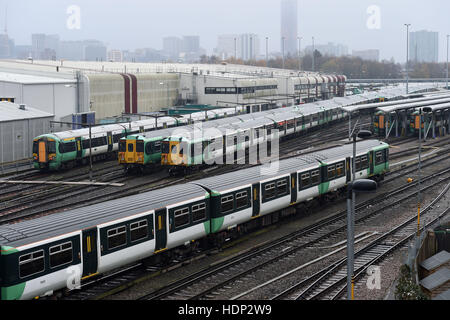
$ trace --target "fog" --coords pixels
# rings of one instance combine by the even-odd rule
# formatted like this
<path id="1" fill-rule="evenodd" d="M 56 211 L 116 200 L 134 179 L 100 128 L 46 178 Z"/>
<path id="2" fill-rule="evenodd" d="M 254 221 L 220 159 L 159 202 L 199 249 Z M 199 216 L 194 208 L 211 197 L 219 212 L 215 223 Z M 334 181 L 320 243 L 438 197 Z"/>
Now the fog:
<path id="1" fill-rule="evenodd" d="M 161 1 L 147 0 L 0 0 L 0 26 L 3 32 L 4 26 L 5 7 L 8 8 L 7 22 L 8 34 L 18 44 L 31 44 L 31 33 L 57 34 L 64 40 L 96 39 L 105 42 L 110 49 L 162 48 L 162 37 L 169 36 L 200 35 L 200 45 L 210 54 L 217 43 L 217 34 L 256 33 L 262 39 L 269 37 L 270 51 L 280 51 L 280 0 L 167 0 Z M 394 58 L 398 63 L 406 60 L 406 30 L 405 23 L 411 23 L 411 31 L 426 30 L 439 32 L 439 61 L 446 60 L 446 34 L 450 32 L 450 1 L 440 0 L 417 1 L 413 0 L 299 0 L 299 35 L 303 37 L 302 46 L 311 45 L 311 37 L 314 36 L 316 44 L 325 44 L 329 42 L 340 43 L 348 46 L 350 50 L 379 49 L 382 60 Z M 80 7 L 80 28 L 68 28 L 67 21 L 71 15 L 66 12 L 73 5 Z M 378 11 L 368 13 L 368 9 L 375 7 Z"/>

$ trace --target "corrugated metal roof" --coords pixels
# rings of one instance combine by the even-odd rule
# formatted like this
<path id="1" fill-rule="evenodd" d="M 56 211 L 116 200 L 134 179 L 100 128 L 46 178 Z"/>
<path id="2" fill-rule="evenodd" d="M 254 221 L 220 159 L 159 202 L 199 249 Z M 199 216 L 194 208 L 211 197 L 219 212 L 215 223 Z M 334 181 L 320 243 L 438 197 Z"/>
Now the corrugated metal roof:
<path id="1" fill-rule="evenodd" d="M 420 284 L 425 288 L 430 291 L 431 291 L 439 287 L 444 284 L 448 281 L 450 280 L 450 269 L 446 268 L 442 268 L 425 278 L 420 281 Z"/>
<path id="2" fill-rule="evenodd" d="M 38 118 L 53 117 L 55 115 L 48 113 L 44 112 L 40 110 L 26 106 L 24 110 L 20 109 L 20 105 L 18 104 L 7 102 L 0 102 L 0 122 L 12 121 L 19 120 Z"/>
<path id="3" fill-rule="evenodd" d="M 41 76 L 26 74 L 10 73 L 4 72 L 0 72 L 0 82 L 9 82 L 25 84 L 72 84 L 76 83 L 76 80 L 72 79 L 55 78 L 51 77 Z"/>
<path id="4" fill-rule="evenodd" d="M 443 250 L 429 258 L 425 260 L 420 264 L 424 269 L 428 270 L 432 270 L 450 261 L 450 255 L 447 251 Z"/>
<path id="5" fill-rule="evenodd" d="M 450 300 L 450 289 L 446 291 L 433 298 L 432 300 Z"/>

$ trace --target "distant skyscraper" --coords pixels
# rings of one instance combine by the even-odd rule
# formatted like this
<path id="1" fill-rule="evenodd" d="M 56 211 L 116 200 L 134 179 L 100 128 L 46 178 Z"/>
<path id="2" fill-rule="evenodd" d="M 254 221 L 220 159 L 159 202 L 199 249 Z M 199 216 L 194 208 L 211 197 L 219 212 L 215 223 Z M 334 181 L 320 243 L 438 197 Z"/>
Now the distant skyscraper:
<path id="1" fill-rule="evenodd" d="M 188 53 L 198 53 L 200 50 L 200 37 L 198 36 L 183 36 L 182 49 L 183 52 Z"/>
<path id="2" fill-rule="evenodd" d="M 259 55 L 260 48 L 260 44 L 258 35 L 254 34 L 242 34 L 239 36 L 237 49 L 238 51 L 238 57 L 245 61 L 246 60 L 256 60 L 256 59 Z"/>
<path id="3" fill-rule="evenodd" d="M 421 30 L 422 31 L 410 32 L 409 53 L 410 57 L 410 61 L 415 62 L 438 62 L 438 32 L 433 32 L 429 31 Z"/>
<path id="4" fill-rule="evenodd" d="M 176 37 L 166 37 L 164 38 L 163 39 L 163 49 L 164 53 L 168 55 L 170 58 L 174 58 L 178 59 L 179 55 L 182 50 L 182 41 L 180 38 Z"/>
<path id="5" fill-rule="evenodd" d="M 297 55 L 298 31 L 298 9 L 297 0 L 281 0 L 281 45 L 280 47 L 283 52 L 283 37 L 285 38 L 284 43 L 284 50 L 286 56 L 289 52 L 292 55 Z"/>
<path id="6" fill-rule="evenodd" d="M 236 40 L 236 47 L 238 46 L 238 42 L 239 36 L 235 34 L 231 34 L 229 35 L 219 35 L 217 41 L 217 46 L 214 51 L 216 55 L 217 55 L 221 58 L 225 59 L 236 56 L 235 55 L 235 38 Z M 236 51 L 238 51 L 238 48 L 236 48 Z"/>

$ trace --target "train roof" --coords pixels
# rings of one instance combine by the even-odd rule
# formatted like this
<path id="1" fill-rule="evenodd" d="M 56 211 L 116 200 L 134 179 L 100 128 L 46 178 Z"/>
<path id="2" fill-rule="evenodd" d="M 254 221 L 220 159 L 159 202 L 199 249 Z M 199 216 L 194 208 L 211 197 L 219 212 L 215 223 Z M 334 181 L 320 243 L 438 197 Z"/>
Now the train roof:
<path id="1" fill-rule="evenodd" d="M 38 218 L 13 224 L 3 225 L 0 226 L 0 245 L 4 246 L 17 247 L 41 240 L 92 227 L 101 224 L 172 205 L 195 198 L 204 197 L 206 196 L 205 190 L 201 187 L 188 184 L 181 184 L 139 194 L 117 199 L 53 214 Z"/>
<path id="2" fill-rule="evenodd" d="M 435 110 L 438 110 L 444 108 L 444 109 L 449 107 L 448 106 L 450 102 L 450 96 L 446 98 L 444 98 L 434 99 L 426 101 L 413 102 L 407 103 L 403 103 L 395 105 L 377 108 L 378 111 L 381 111 L 387 113 L 408 109 L 417 108 L 428 106 Z"/>
<path id="3" fill-rule="evenodd" d="M 351 155 L 353 151 L 353 144 L 351 143 L 324 150 L 279 161 L 277 167 L 275 163 L 273 164 L 275 169 L 271 170 L 269 164 L 260 165 L 230 173 L 198 180 L 192 183 L 201 185 L 210 190 L 218 192 L 223 192 L 232 189 L 266 180 L 297 171 L 320 165 L 321 163 L 325 164 Z M 364 140 L 357 143 L 357 153 L 365 152 L 379 146 L 389 146 L 385 143 L 377 140 Z"/>

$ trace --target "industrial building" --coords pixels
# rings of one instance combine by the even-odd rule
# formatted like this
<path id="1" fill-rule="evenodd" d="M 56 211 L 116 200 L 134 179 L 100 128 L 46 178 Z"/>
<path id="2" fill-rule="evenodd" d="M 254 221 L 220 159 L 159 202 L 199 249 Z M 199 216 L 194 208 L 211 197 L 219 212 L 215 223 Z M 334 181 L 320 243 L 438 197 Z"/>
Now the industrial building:
<path id="1" fill-rule="evenodd" d="M 0 62 L 0 97 L 12 98 L 19 104 L 23 103 L 53 115 L 57 121 L 71 119 L 73 114 L 80 114 L 88 112 L 95 112 L 95 119 L 97 123 L 103 119 L 137 113 L 157 112 L 164 108 L 189 104 L 200 104 L 221 107 L 245 106 L 248 112 L 252 112 L 322 99 L 328 99 L 334 96 L 344 96 L 346 76 L 324 74 L 251 66 L 219 64 L 137 63 L 68 61 L 9 60 Z"/>
<path id="2" fill-rule="evenodd" d="M 2 166 L 7 163 L 23 159 L 28 159 L 32 157 L 33 138 L 50 131 L 50 123 L 53 119 L 53 114 L 41 111 L 23 104 L 18 104 L 4 101 L 0 103 L 0 163 Z"/>

